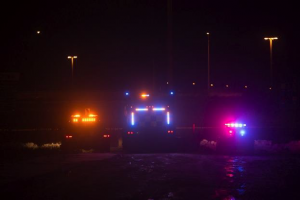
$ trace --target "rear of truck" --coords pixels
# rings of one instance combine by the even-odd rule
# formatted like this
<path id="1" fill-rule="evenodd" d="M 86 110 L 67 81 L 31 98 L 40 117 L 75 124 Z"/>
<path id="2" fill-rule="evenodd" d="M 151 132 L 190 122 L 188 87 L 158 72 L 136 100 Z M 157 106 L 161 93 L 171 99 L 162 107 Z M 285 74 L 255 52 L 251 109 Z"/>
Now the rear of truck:
<path id="1" fill-rule="evenodd" d="M 69 151 L 88 150 L 99 151 L 104 152 L 108 152 L 110 148 L 110 135 L 106 133 L 105 129 L 101 123 L 98 115 L 92 112 L 87 108 L 84 113 L 76 113 L 71 116 L 66 131 L 62 140 L 62 146 L 63 150 Z"/>
<path id="2" fill-rule="evenodd" d="M 170 106 L 166 104 L 164 100 L 158 101 L 147 100 L 145 101 L 138 101 L 130 102 L 133 104 L 128 104 L 125 109 L 126 123 L 125 129 L 123 133 L 123 150 L 135 150 L 141 152 L 150 150 L 165 151 L 174 149 L 176 141 L 175 134 L 175 127 L 173 121 L 173 113 Z M 148 98 L 151 95 L 145 94 L 140 96 Z"/>

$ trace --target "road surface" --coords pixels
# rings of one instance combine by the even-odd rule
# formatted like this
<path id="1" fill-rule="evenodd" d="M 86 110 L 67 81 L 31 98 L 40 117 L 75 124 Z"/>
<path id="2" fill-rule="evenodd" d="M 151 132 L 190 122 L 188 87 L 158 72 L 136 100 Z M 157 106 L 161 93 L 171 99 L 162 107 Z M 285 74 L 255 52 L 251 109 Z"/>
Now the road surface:
<path id="1" fill-rule="evenodd" d="M 81 154 L 60 155 L 36 158 L 12 163 L 2 163 L 0 167 L 0 183 L 2 196 L 6 196 L 10 199 L 143 199 L 147 200 L 208 199 L 252 199 L 300 199 L 298 183 L 300 179 L 300 158 L 293 156 L 230 156 L 187 154 L 106 154 L 85 153 Z"/>

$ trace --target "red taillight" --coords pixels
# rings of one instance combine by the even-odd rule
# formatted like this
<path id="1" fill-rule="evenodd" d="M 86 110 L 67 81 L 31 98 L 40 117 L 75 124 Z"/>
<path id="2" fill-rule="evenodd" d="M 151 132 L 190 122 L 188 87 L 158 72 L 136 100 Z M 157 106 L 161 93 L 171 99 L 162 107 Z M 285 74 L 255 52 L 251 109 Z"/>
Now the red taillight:
<path id="1" fill-rule="evenodd" d="M 134 132 L 132 132 L 128 131 L 127 134 L 134 134 Z"/>
<path id="2" fill-rule="evenodd" d="M 168 130 L 168 133 L 172 132 Z"/>
<path id="3" fill-rule="evenodd" d="M 130 131 L 128 131 L 127 134 L 130 134 Z"/>
<path id="4" fill-rule="evenodd" d="M 130 133 L 133 134 L 133 132 Z"/>
<path id="5" fill-rule="evenodd" d="M 170 132 L 173 133 L 173 130 Z"/>
<path id="6" fill-rule="evenodd" d="M 109 138 L 111 136 L 109 135 L 103 135 L 104 138 Z"/>
<path id="7" fill-rule="evenodd" d="M 68 134 L 66 137 L 67 139 L 72 138 L 72 136 L 68 136 Z"/>
<path id="8" fill-rule="evenodd" d="M 168 130 L 169 135 L 170 134 L 173 134 L 173 130 Z"/>

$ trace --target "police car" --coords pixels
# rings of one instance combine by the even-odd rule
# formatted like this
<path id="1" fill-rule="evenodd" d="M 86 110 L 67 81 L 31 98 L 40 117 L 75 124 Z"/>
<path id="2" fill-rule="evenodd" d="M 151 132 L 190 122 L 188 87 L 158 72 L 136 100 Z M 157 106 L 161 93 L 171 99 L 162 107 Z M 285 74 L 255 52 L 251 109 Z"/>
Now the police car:
<path id="1" fill-rule="evenodd" d="M 217 142 L 217 151 L 221 153 L 225 153 L 232 152 L 236 153 L 237 152 L 250 152 L 253 150 L 254 144 L 253 136 L 245 123 L 237 122 L 232 122 L 228 123 L 225 123 L 225 127 L 224 128 L 219 135 Z"/>

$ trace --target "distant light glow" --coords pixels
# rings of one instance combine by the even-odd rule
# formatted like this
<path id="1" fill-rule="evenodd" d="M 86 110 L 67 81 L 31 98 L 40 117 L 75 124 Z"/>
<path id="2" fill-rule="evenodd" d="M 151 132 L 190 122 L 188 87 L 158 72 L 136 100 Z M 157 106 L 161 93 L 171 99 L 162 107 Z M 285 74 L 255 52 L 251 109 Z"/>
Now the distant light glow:
<path id="1" fill-rule="evenodd" d="M 78 57 L 76 56 L 69 56 L 66 58 L 71 59 L 76 59 Z"/>
<path id="2" fill-rule="evenodd" d="M 169 82 L 166 83 L 169 84 Z"/>
<path id="3" fill-rule="evenodd" d="M 75 118 L 74 117 L 73 122 L 77 123 L 75 122 L 78 122 L 78 118 Z"/>
<path id="4" fill-rule="evenodd" d="M 153 111 L 164 111 L 166 109 L 164 108 L 153 108 Z"/>
<path id="5" fill-rule="evenodd" d="M 37 30 L 37 34 L 40 34 L 42 32 L 38 31 Z"/>
<path id="6" fill-rule="evenodd" d="M 106 134 L 102 136 L 105 138 L 109 138 L 110 136 L 111 135 L 106 135 Z"/>
<path id="7" fill-rule="evenodd" d="M 167 124 L 170 124 L 170 114 L 171 113 L 167 112 Z"/>
<path id="8" fill-rule="evenodd" d="M 89 117 L 96 117 L 98 115 L 90 114 L 89 113 Z"/>
<path id="9" fill-rule="evenodd" d="M 192 85 L 195 85 L 197 83 L 193 82 Z"/>
<path id="10" fill-rule="evenodd" d="M 129 96 L 129 92 L 126 92 L 125 95 L 128 96 Z"/>
<path id="11" fill-rule="evenodd" d="M 131 115 L 131 125 L 134 125 L 134 112 L 132 112 Z"/>
<path id="12" fill-rule="evenodd" d="M 265 37 L 264 40 L 277 40 L 279 38 L 277 37 Z"/>
<path id="13" fill-rule="evenodd" d="M 227 89 L 229 86 L 230 85 L 226 85 Z"/>
<path id="14" fill-rule="evenodd" d="M 76 114 L 74 115 L 70 116 L 72 117 L 79 118 L 80 116 L 80 114 Z"/>
<path id="15" fill-rule="evenodd" d="M 172 95 L 175 93 L 172 91 L 169 93 Z"/>
<path id="16" fill-rule="evenodd" d="M 246 86 L 248 85 L 244 86 L 245 89 L 249 88 Z"/>
<path id="17" fill-rule="evenodd" d="M 148 94 L 142 94 L 141 97 L 144 98 L 151 96 Z"/>
<path id="18" fill-rule="evenodd" d="M 215 85 L 211 84 L 209 85 L 212 87 Z"/>
<path id="19" fill-rule="evenodd" d="M 134 110 L 139 111 L 148 111 L 148 108 L 137 108 Z"/>

